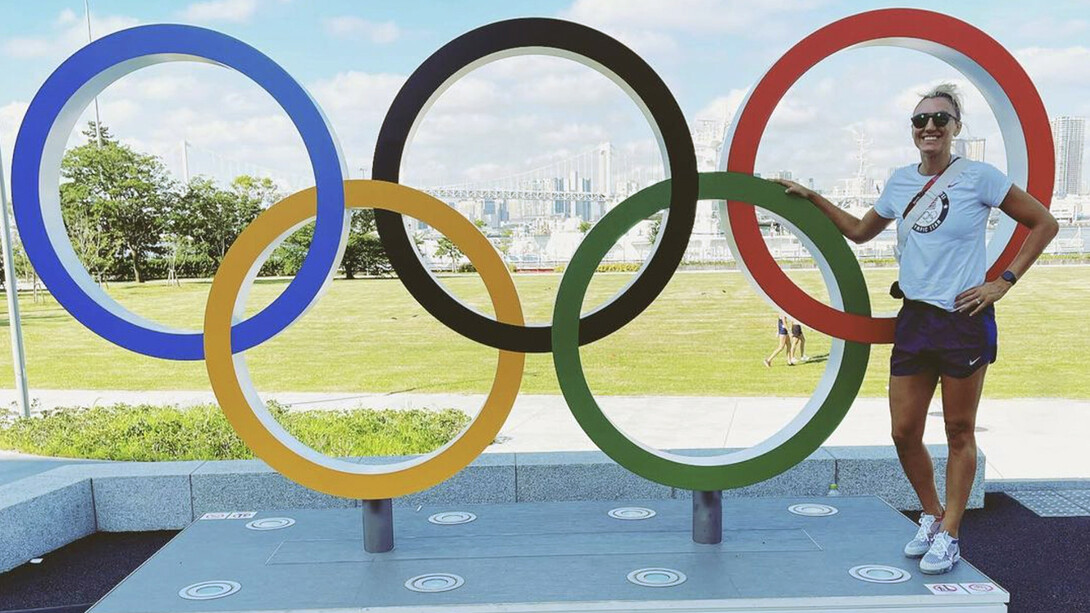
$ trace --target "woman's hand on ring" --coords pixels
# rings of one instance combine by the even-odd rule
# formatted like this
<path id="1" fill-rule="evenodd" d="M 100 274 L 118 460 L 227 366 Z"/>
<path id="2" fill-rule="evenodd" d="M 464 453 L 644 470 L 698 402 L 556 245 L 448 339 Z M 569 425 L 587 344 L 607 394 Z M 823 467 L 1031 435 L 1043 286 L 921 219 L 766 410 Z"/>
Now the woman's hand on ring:
<path id="1" fill-rule="evenodd" d="M 970 311 L 970 316 L 974 316 L 985 308 L 1001 299 L 1009 289 L 1010 285 L 1004 281 L 996 280 L 977 286 L 959 294 L 955 300 L 955 310 L 962 312 Z"/>
<path id="2" fill-rule="evenodd" d="M 809 200 L 813 192 L 807 188 L 795 182 L 783 179 L 771 179 L 772 182 L 777 183 L 786 187 L 785 193 L 799 196 L 808 200 Z"/>

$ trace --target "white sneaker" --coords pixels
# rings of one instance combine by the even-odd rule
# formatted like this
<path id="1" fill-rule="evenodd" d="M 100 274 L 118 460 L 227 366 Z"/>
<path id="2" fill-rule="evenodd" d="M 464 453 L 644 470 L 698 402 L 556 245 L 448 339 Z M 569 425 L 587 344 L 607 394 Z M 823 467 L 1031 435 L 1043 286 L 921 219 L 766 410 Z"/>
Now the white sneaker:
<path id="1" fill-rule="evenodd" d="M 921 560 L 919 566 L 922 573 L 927 574 L 940 574 L 950 571 L 960 559 L 960 549 L 958 539 L 952 538 L 945 530 L 935 535 L 931 547 Z"/>
<path id="2" fill-rule="evenodd" d="M 935 516 L 925 513 L 920 515 L 919 522 L 920 526 L 914 538 L 904 546 L 904 556 L 912 558 L 918 558 L 924 555 L 931 548 L 934 537 L 940 531 L 940 524 Z"/>

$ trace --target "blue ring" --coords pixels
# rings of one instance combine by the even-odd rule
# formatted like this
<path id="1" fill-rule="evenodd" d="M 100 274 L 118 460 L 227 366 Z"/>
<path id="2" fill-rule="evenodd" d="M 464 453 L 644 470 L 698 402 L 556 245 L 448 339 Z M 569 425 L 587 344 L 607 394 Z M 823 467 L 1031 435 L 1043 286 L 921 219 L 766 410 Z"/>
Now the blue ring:
<path id="1" fill-rule="evenodd" d="M 12 184 L 13 206 L 20 234 L 29 259 L 55 299 L 79 321 L 100 336 L 120 346 L 145 355 L 173 360 L 198 360 L 203 358 L 203 334 L 152 329 L 118 315 L 89 296 L 69 273 L 51 243 L 43 216 L 39 190 L 44 150 L 51 130 L 70 98 L 96 78 L 114 80 L 121 77 L 102 74 L 123 63 L 143 60 L 145 65 L 180 59 L 205 60 L 235 69 L 268 92 L 292 120 L 302 137 L 313 169 L 317 191 L 317 217 L 313 240 L 299 272 L 280 296 L 260 312 L 232 328 L 232 351 L 242 351 L 264 342 L 287 327 L 306 310 L 322 290 L 340 258 L 346 226 L 343 184 L 344 170 L 338 144 L 320 109 L 299 83 L 266 55 L 238 40 L 212 30 L 184 25 L 147 25 L 124 30 L 97 40 L 73 54 L 50 75 L 30 104 L 19 131 L 12 159 Z"/>

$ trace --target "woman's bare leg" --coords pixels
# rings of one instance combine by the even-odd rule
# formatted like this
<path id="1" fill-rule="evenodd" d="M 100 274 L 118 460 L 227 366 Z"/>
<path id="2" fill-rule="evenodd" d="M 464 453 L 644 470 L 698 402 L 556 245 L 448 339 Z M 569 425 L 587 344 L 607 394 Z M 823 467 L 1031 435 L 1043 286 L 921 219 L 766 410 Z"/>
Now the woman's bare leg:
<path id="1" fill-rule="evenodd" d="M 943 410 L 948 446 L 948 455 L 946 489 L 946 513 L 942 528 L 957 539 L 960 525 L 967 504 L 976 470 L 977 448 L 975 438 L 975 422 L 987 367 L 986 365 L 967 378 L 960 379 L 945 375 L 941 377 Z"/>
<path id="2" fill-rule="evenodd" d="M 936 490 L 932 460 L 923 442 L 924 428 L 928 409 L 939 378 L 937 372 L 926 371 L 914 375 L 902 376 L 891 376 L 889 393 L 892 431 L 892 435 L 902 467 L 921 503 L 924 512 L 941 518 L 944 513 Z"/>
<path id="3" fill-rule="evenodd" d="M 765 366 L 771 366 L 771 361 L 786 348 L 788 349 L 789 362 L 790 360 L 790 353 L 788 337 L 787 335 L 778 335 L 779 344 L 776 350 L 764 360 Z"/>

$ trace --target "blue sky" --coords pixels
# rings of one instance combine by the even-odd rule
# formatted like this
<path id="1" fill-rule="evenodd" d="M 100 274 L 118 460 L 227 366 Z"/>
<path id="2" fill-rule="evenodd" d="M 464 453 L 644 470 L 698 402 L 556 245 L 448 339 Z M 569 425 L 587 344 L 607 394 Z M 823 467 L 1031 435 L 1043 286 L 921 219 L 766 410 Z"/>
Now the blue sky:
<path id="1" fill-rule="evenodd" d="M 612 0 L 553 2 L 371 2 L 280 0 L 223 0 L 204 2 L 152 2 L 129 0 L 91 0 L 94 36 L 141 23 L 180 22 L 214 28 L 247 42 L 277 61 L 312 93 L 331 120 L 351 169 L 367 168 L 378 126 L 401 82 L 428 55 L 463 32 L 492 21 L 519 16 L 557 16 L 581 22 L 615 36 L 638 51 L 667 82 L 689 119 L 726 117 L 771 63 L 807 34 L 838 18 L 887 5 L 859 2 L 690 0 L 686 1 Z M 651 132 L 641 114 L 615 85 L 584 67 L 556 58 L 508 59 L 476 71 L 450 89 L 424 119 L 405 163 L 405 177 L 426 184 L 505 175 L 578 153 L 606 140 L 647 164 L 656 165 Z M 906 126 L 914 95 L 940 80 L 965 81 L 944 63 L 911 50 L 869 48 L 838 53 L 802 78 L 776 110 L 758 159 L 758 171 L 790 170 L 827 188 L 854 171 L 852 127 L 871 138 L 870 161 L 875 178 L 915 158 Z M 103 120 L 125 141 L 160 156 L 176 172 L 180 167 L 181 140 L 189 141 L 199 171 L 218 173 L 269 169 L 295 177 L 308 175 L 302 146 L 286 118 L 264 93 L 245 79 L 219 67 L 174 63 L 141 70 L 110 86 L 100 98 Z M 1023 2 L 908 2 L 903 5 L 949 13 L 986 31 L 1017 56 L 1037 85 L 1050 115 L 1090 116 L 1090 0 L 1027 4 Z M 51 71 L 86 40 L 82 0 L 4 1 L 0 25 L 0 148 L 6 167 L 25 106 Z M 1003 168 L 1005 157 L 997 126 L 981 96 L 967 84 L 967 132 L 988 139 L 987 160 Z"/>

